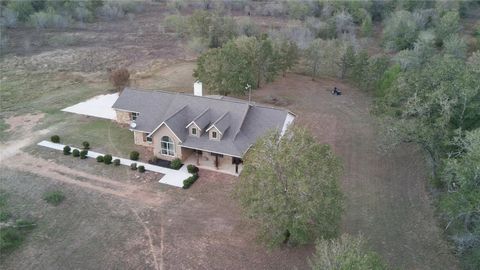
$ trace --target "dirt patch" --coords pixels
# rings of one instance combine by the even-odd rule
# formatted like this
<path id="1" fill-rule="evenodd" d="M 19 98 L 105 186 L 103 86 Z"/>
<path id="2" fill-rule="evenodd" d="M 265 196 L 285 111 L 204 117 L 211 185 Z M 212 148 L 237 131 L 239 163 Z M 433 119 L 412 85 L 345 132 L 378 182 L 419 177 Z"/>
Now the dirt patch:
<path id="1" fill-rule="evenodd" d="M 29 114 L 17 116 L 13 116 L 6 119 L 6 123 L 9 125 L 9 129 L 6 130 L 7 132 L 26 133 L 30 132 L 43 118 L 46 115 L 43 113 L 38 113 L 36 114 Z"/>
<path id="2" fill-rule="evenodd" d="M 281 78 L 255 92 L 253 101 L 260 101 L 269 96 L 279 96 L 292 102 L 286 107 L 298 115 L 295 122 L 310 129 L 320 142 L 330 144 L 343 161 L 345 172 L 342 182 L 342 187 L 346 197 L 346 211 L 343 223 L 343 231 L 353 234 L 362 233 L 368 240 L 371 246 L 385 258 L 392 267 L 403 269 L 458 269 L 458 263 L 446 241 L 442 237 L 442 232 L 437 226 L 430 200 L 425 189 L 427 168 L 422 152 L 413 145 L 403 145 L 389 153 L 383 153 L 377 150 L 379 136 L 375 121 L 369 112 L 371 98 L 366 94 L 348 85 L 333 79 L 326 78 L 316 81 L 304 76 L 288 74 L 287 78 Z M 333 96 L 330 92 L 335 86 L 341 89 L 343 96 Z"/>

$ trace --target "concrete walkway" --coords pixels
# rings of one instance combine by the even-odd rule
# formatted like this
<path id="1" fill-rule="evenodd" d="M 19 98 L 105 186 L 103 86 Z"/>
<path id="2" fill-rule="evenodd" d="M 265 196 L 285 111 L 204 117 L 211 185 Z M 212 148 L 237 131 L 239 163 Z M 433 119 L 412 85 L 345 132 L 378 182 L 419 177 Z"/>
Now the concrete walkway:
<path id="1" fill-rule="evenodd" d="M 112 106 L 116 101 L 120 95 L 117 93 L 109 94 L 99 95 L 87 100 L 63 109 L 62 111 L 101 118 L 115 120 L 116 118 L 116 113 Z"/>
<path id="2" fill-rule="evenodd" d="M 145 169 L 151 171 L 163 174 L 164 176 L 158 181 L 161 183 L 177 187 L 183 187 L 183 181 L 188 178 L 192 175 L 182 168 L 179 170 L 175 170 L 145 163 L 128 159 L 113 156 L 113 159 L 119 159 L 121 165 L 129 166 L 133 163 L 137 163 L 137 166 L 144 165 Z M 38 143 L 37 145 L 46 147 L 57 150 L 63 151 L 65 145 L 51 142 L 45 140 Z M 99 153 L 89 150 L 87 156 L 87 157 L 92 158 L 96 158 L 96 157 L 104 154 Z M 82 150 L 71 146 L 72 152 L 74 148 L 75 149 Z"/>

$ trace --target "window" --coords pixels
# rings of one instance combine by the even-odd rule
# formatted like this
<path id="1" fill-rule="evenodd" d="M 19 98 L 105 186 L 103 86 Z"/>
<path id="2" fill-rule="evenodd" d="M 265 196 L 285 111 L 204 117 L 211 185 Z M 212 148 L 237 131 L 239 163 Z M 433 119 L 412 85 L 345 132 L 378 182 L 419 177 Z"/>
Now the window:
<path id="1" fill-rule="evenodd" d="M 147 142 L 152 143 L 153 139 L 152 137 L 147 136 L 146 139 Z"/>
<path id="2" fill-rule="evenodd" d="M 216 131 L 212 131 L 212 138 L 215 139 L 217 138 L 217 132 Z"/>
<path id="3" fill-rule="evenodd" d="M 193 127 L 191 130 L 191 134 L 193 135 L 197 135 L 197 129 Z"/>
<path id="4" fill-rule="evenodd" d="M 134 121 L 136 120 L 139 114 L 140 113 L 134 112 L 132 112 L 131 115 L 131 120 Z"/>
<path id="5" fill-rule="evenodd" d="M 174 144 L 171 138 L 167 136 L 163 136 L 161 140 L 161 153 L 162 155 L 175 156 Z"/>

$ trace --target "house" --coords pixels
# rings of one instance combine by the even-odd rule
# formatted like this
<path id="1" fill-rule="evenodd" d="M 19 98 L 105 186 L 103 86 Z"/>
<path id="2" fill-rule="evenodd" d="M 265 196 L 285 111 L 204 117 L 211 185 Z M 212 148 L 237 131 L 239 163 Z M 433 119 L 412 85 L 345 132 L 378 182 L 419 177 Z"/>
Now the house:
<path id="1" fill-rule="evenodd" d="M 194 95 L 162 91 L 148 91 L 125 88 L 112 107 L 116 112 L 116 122 L 129 125 L 134 134 L 135 144 L 147 147 L 160 159 L 171 160 L 178 158 L 185 163 L 195 164 L 200 167 L 214 169 L 233 174 L 238 174 L 242 168 L 242 158 L 257 139 L 271 129 L 275 129 L 283 133 L 296 117 L 289 111 L 251 103 L 241 100 L 219 96 L 202 96 L 201 84 L 196 83 Z"/>

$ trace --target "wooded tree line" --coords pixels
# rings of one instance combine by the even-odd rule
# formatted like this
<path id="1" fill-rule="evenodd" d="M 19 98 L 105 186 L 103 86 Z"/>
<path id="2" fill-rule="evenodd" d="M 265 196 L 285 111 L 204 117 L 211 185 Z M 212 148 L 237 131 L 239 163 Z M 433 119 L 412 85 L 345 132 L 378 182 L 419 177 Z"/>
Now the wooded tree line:
<path id="1" fill-rule="evenodd" d="M 260 83 L 271 81 L 281 72 L 294 68 L 306 71 L 313 79 L 327 75 L 347 80 L 362 90 L 371 92 L 375 98 L 374 112 L 382 122 L 387 139 L 387 145 L 392 147 L 400 143 L 416 143 L 424 149 L 432 165 L 432 185 L 437 190 L 435 198 L 446 232 L 455 244 L 465 269 L 478 269 L 480 265 L 480 169 L 479 153 L 480 111 L 480 51 L 480 25 L 477 25 L 473 36 L 462 34 L 462 18 L 467 12 L 469 6 L 475 7 L 476 3 L 457 1 L 407 1 L 321 2 L 319 9 L 314 9 L 301 16 L 303 8 L 291 13 L 278 10 L 269 16 L 294 16 L 300 19 L 299 23 L 288 25 L 282 29 L 271 29 L 263 32 L 251 25 L 242 29 L 251 29 L 244 33 L 237 29 L 229 40 L 218 47 L 208 50 L 200 57 L 195 75 L 215 92 L 223 94 L 243 94 L 247 84 L 258 87 Z M 286 239 L 301 243 L 311 241 L 320 235 L 326 238 L 328 234 L 314 233 L 315 225 L 289 227 L 292 221 L 287 219 L 280 222 L 276 218 L 289 211 L 300 211 L 295 208 L 284 207 L 276 212 L 271 208 L 262 209 L 259 204 L 271 205 L 250 192 L 261 188 L 245 187 L 247 200 L 242 201 L 249 215 L 258 219 L 274 235 L 264 234 L 276 244 Z M 245 185 L 272 185 L 283 176 L 278 175 L 279 168 L 272 165 L 272 171 L 257 171 L 255 165 L 246 163 Z M 367 51 L 374 27 L 383 26 L 381 37 L 383 52 L 374 54 Z M 298 195 L 279 197 L 279 194 L 263 194 L 277 204 L 284 206 L 291 200 L 300 199 Z M 290 55 L 279 53 L 282 43 L 296 52 Z M 270 156 L 268 163 L 275 160 L 267 153 L 280 151 L 262 149 L 262 155 Z M 254 183 L 253 179 L 263 179 L 268 182 Z M 314 214 L 321 210 L 307 207 Z M 303 2 L 298 5 L 310 5 L 312 2 Z M 264 213 L 278 213 L 272 216 Z M 281 227 L 272 230 L 277 224 Z"/>
<path id="2" fill-rule="evenodd" d="M 0 24 L 4 27 L 14 28 L 18 25 L 29 25 L 38 28 L 65 28 L 76 22 L 81 23 L 91 22 L 96 18 L 108 19 L 107 20 L 124 17 L 126 14 L 140 11 L 143 7 L 142 3 L 129 0 L 120 0 L 116 1 L 110 0 L 87 0 L 83 1 L 67 0 L 2 0 L 0 4 L 1 8 L 1 17 Z"/>

